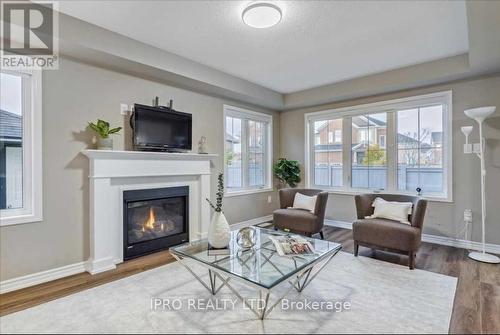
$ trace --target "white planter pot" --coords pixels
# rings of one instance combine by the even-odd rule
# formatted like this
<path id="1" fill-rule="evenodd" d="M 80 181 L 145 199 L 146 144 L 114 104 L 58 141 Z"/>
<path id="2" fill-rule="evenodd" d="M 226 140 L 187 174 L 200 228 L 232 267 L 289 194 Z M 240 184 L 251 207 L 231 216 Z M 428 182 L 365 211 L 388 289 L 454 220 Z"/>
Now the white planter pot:
<path id="1" fill-rule="evenodd" d="M 109 138 L 102 138 L 98 137 L 97 142 L 97 149 L 100 150 L 113 150 L 113 139 L 108 137 Z"/>
<path id="2" fill-rule="evenodd" d="M 230 238 L 230 228 L 228 223 L 223 213 L 221 212 L 215 212 L 211 220 L 211 221 L 208 233 L 208 241 L 212 247 L 217 248 L 224 248 L 228 246 Z"/>

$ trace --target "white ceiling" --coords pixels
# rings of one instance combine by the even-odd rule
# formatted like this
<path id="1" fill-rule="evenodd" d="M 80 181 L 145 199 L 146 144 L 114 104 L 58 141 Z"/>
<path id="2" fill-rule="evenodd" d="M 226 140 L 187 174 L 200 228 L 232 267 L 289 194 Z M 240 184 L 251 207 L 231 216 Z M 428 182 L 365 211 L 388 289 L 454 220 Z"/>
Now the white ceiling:
<path id="1" fill-rule="evenodd" d="M 282 93 L 289 93 L 376 73 L 468 52 L 468 39 L 465 3 L 461 1 L 276 1 L 283 10 L 283 19 L 277 26 L 267 29 L 256 29 L 246 26 L 241 19 L 241 13 L 248 1 L 60 1 L 60 11 L 102 27 L 206 65 Z"/>

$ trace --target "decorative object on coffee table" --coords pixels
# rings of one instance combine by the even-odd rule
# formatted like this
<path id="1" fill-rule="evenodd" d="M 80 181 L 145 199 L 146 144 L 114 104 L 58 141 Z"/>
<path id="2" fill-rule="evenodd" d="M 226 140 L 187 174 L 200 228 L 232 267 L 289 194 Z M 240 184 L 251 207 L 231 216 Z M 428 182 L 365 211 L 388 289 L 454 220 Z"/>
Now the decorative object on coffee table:
<path id="1" fill-rule="evenodd" d="M 252 248 L 255 244 L 255 239 L 256 229 L 253 227 L 246 227 L 239 230 L 237 236 L 237 244 L 243 249 L 248 249 Z"/>
<path id="2" fill-rule="evenodd" d="M 113 139 L 108 136 L 118 133 L 123 127 L 119 127 L 111 128 L 109 122 L 99 119 L 95 123 L 91 122 L 88 123 L 89 128 L 96 132 L 98 136 L 97 141 L 97 149 L 102 150 L 113 150 Z"/>
<path id="3" fill-rule="evenodd" d="M 481 252 L 470 252 L 468 256 L 472 259 L 483 262 L 496 264 L 500 263 L 500 257 L 486 253 L 485 249 L 486 219 L 486 169 L 484 156 L 485 154 L 485 139 L 483 135 L 483 121 L 495 112 L 496 108 L 495 106 L 489 106 L 483 107 L 465 110 L 464 113 L 470 118 L 475 120 L 479 126 L 479 132 L 480 144 L 468 144 L 468 137 L 474 128 L 471 126 L 462 127 L 462 131 L 466 137 L 466 143 L 464 146 L 464 153 L 469 154 L 476 154 L 480 160 L 481 189 L 482 233 L 482 248 Z"/>
<path id="4" fill-rule="evenodd" d="M 274 173 L 279 180 L 283 187 L 287 187 L 287 185 L 292 188 L 296 187 L 301 180 L 300 175 L 300 169 L 299 162 L 294 160 L 288 160 L 284 158 L 279 158 L 278 162 L 273 166 Z"/>
<path id="5" fill-rule="evenodd" d="M 224 248 L 228 246 L 230 237 L 230 228 L 228 223 L 223 213 L 222 209 L 223 205 L 222 201 L 224 190 L 223 174 L 219 172 L 218 181 L 218 190 L 216 194 L 216 201 L 215 205 L 208 199 L 206 199 L 214 211 L 215 212 L 211 220 L 208 233 L 208 243 L 214 248 Z"/>

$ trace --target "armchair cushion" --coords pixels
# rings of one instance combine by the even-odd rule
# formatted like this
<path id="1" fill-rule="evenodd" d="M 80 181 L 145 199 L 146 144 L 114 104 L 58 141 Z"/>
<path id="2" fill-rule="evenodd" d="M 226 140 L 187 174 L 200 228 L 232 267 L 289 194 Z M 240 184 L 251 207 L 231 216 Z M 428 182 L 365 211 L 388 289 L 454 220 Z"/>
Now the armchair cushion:
<path id="1" fill-rule="evenodd" d="M 395 221 L 384 219 L 361 219 L 353 223 L 353 239 L 358 242 L 382 247 L 402 251 L 418 250 L 421 238 L 421 229 Z"/>
<path id="2" fill-rule="evenodd" d="M 295 232 L 311 233 L 315 233 L 321 230 L 322 221 L 317 220 L 317 216 L 306 210 L 296 209 L 279 209 L 274 211 L 273 216 L 273 223 L 276 229 L 288 229 Z"/>

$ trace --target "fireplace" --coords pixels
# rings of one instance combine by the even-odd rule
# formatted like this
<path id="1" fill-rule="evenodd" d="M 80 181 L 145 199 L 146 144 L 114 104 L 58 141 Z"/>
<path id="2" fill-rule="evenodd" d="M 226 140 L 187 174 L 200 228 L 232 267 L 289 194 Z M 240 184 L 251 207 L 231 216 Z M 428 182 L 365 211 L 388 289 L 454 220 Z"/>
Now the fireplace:
<path id="1" fill-rule="evenodd" d="M 123 220 L 124 260 L 129 259 L 168 248 L 172 246 L 180 244 L 189 240 L 188 221 L 189 223 L 188 211 L 189 186 L 183 186 L 181 187 L 158 188 L 152 189 L 128 190 L 123 192 Z"/>

